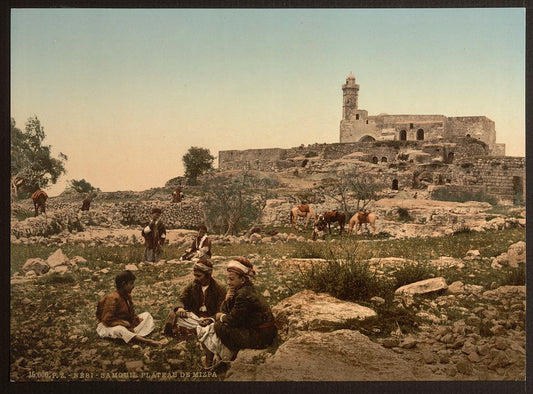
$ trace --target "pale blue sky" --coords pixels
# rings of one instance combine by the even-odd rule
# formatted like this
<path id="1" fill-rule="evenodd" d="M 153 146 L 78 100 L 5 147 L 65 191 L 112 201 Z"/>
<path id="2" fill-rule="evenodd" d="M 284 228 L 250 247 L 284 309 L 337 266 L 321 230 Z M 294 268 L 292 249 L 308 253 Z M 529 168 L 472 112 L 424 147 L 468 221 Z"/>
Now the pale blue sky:
<path id="1" fill-rule="evenodd" d="M 67 173 L 50 192 L 56 195 L 64 189 L 66 180 L 83 178 L 105 191 L 138 190 L 161 186 L 170 178 L 184 174 L 181 159 L 190 146 L 206 147 L 216 157 L 219 150 L 299 146 L 303 144 L 338 142 L 342 107 L 342 85 L 351 71 L 360 85 L 359 107 L 372 114 L 439 114 L 449 116 L 471 116 L 484 115 L 496 122 L 497 142 L 506 143 L 508 156 L 525 156 L 525 10 L 520 8 L 476 9 L 292 9 L 256 10 L 218 9 L 13 9 L 11 19 L 11 115 L 22 129 L 27 118 L 35 114 L 40 120 L 56 155 L 60 151 L 68 155 Z"/>

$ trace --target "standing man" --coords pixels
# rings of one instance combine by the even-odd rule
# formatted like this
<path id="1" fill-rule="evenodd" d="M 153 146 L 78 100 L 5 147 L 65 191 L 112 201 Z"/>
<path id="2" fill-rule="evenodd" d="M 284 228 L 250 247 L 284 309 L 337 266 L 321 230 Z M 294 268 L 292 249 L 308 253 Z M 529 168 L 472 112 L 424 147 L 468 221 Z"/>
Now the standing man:
<path id="1" fill-rule="evenodd" d="M 193 241 L 190 247 L 187 249 L 182 257 L 182 260 L 186 260 L 211 259 L 211 242 L 207 235 L 207 227 L 204 225 L 200 225 L 198 228 L 198 234 Z"/>
<path id="2" fill-rule="evenodd" d="M 161 254 L 161 247 L 164 243 L 166 238 L 166 229 L 160 217 L 162 212 L 160 208 L 153 208 L 151 214 L 152 218 L 148 225 L 143 229 L 141 233 L 145 240 L 145 244 L 144 261 L 149 262 L 155 262 L 159 261 Z"/>

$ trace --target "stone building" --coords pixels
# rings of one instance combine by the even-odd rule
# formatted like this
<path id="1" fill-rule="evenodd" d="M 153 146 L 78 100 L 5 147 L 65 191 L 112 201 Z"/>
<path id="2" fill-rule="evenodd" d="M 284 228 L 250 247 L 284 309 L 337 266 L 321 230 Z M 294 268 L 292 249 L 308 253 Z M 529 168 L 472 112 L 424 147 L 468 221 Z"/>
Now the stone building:
<path id="1" fill-rule="evenodd" d="M 501 201 L 520 203 L 525 200 L 525 157 L 505 157 L 505 144 L 496 143 L 495 123 L 485 116 L 449 117 L 442 115 L 383 115 L 369 116 L 367 111 L 358 108 L 359 85 L 355 83 L 355 77 L 351 73 L 342 87 L 343 97 L 343 117 L 340 123 L 340 142 L 332 144 L 312 144 L 286 149 L 277 148 L 219 151 L 219 170 L 255 170 L 273 172 L 306 167 L 306 171 L 322 171 L 322 163 L 347 157 L 356 158 L 358 162 L 366 162 L 378 181 L 394 190 L 409 188 L 424 188 L 431 185 L 482 192 L 496 197 Z"/>
<path id="2" fill-rule="evenodd" d="M 397 115 L 381 114 L 374 116 L 369 116 L 368 111 L 358 108 L 359 85 L 355 83 L 355 76 L 351 73 L 346 79 L 346 83 L 342 85 L 343 97 L 343 118 L 340 123 L 340 143 L 346 143 L 364 141 L 391 140 L 408 141 L 431 141 L 436 142 L 444 140 L 452 141 L 456 139 L 468 137 L 477 139 L 487 144 L 490 155 L 505 155 L 505 144 L 496 143 L 496 134 L 494 122 L 485 116 L 449 117 L 442 115 Z"/>

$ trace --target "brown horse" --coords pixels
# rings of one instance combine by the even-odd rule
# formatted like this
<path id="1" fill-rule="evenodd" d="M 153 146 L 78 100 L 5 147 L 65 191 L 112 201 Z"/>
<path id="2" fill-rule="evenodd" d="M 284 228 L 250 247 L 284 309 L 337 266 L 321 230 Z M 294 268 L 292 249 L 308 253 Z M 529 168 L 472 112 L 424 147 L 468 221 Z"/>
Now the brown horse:
<path id="1" fill-rule="evenodd" d="M 290 212 L 291 229 L 295 227 L 296 224 L 299 217 L 305 217 L 305 229 L 307 228 L 308 222 L 310 217 L 313 217 L 314 221 L 313 222 L 314 224 L 317 220 L 317 216 L 315 212 L 314 212 L 309 205 L 299 205 L 299 206 L 292 208 Z"/>
<path id="2" fill-rule="evenodd" d="M 358 230 L 361 229 L 361 233 L 363 235 L 362 224 L 370 225 L 372 228 L 372 238 L 375 234 L 375 222 L 377 215 L 373 213 L 363 212 L 365 211 L 360 211 L 353 215 L 349 222 L 348 234 L 350 234 L 355 225 L 355 231 L 354 235 L 357 235 Z"/>
<path id="3" fill-rule="evenodd" d="M 323 214 L 325 222 L 327 223 L 329 234 L 331 234 L 331 230 L 330 225 L 333 222 L 337 222 L 339 225 L 339 234 L 342 235 L 346 221 L 346 217 L 345 213 L 334 210 L 330 211 L 328 211 Z"/>
<path id="4" fill-rule="evenodd" d="M 39 207 L 41 209 L 41 213 L 45 213 L 46 204 L 45 204 L 48 197 L 45 191 L 40 189 L 39 189 L 32 194 L 31 198 L 34 204 L 35 212 L 35 217 L 38 216 L 38 211 Z"/>

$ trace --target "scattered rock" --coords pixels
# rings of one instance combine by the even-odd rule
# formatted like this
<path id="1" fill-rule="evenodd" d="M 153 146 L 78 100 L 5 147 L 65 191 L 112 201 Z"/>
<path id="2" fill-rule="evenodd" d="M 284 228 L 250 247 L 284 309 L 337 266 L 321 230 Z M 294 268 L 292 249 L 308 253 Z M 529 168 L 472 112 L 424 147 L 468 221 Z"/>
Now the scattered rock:
<path id="1" fill-rule="evenodd" d="M 49 256 L 47 260 L 47 264 L 52 268 L 62 265 L 68 265 L 69 263 L 69 258 L 65 255 L 61 249 L 57 249 L 53 254 Z"/>
<path id="2" fill-rule="evenodd" d="M 395 294 L 403 293 L 411 295 L 418 294 L 425 294 L 439 291 L 447 289 L 447 285 L 445 279 L 442 277 L 437 277 L 409 284 L 396 289 Z"/>
<path id="3" fill-rule="evenodd" d="M 46 273 L 50 270 L 50 266 L 43 259 L 39 258 L 29 258 L 25 263 L 22 268 L 23 272 L 33 271 L 36 275 L 42 275 Z"/>
<path id="4" fill-rule="evenodd" d="M 274 314 L 278 325 L 280 336 L 286 338 L 296 334 L 297 331 L 318 330 L 332 330 L 337 324 L 342 323 L 349 319 L 363 319 L 378 315 L 372 309 L 350 302 L 342 301 L 323 293 L 316 293 L 309 290 L 305 290 L 283 300 L 271 309 Z"/>

